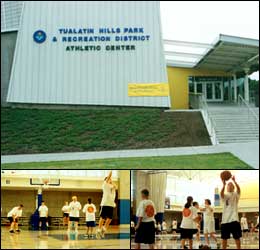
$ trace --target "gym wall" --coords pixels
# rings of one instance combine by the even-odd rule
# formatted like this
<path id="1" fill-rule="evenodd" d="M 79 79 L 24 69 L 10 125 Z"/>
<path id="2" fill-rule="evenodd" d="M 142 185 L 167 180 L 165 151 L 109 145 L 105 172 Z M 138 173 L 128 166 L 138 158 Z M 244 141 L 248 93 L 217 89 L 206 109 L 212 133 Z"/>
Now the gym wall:
<path id="1" fill-rule="evenodd" d="M 60 191 L 43 190 L 43 198 L 46 204 L 49 209 L 49 216 L 54 217 L 59 217 L 63 215 L 61 209 L 65 201 L 70 201 L 73 195 L 77 195 L 78 199 L 82 206 L 87 203 L 87 199 L 90 197 L 97 208 L 97 214 L 99 210 L 102 194 L 101 192 L 96 192 Z M 1 190 L 1 201 L 2 211 L 1 216 L 6 217 L 8 212 L 14 207 L 22 203 L 24 206 L 23 212 L 23 216 L 28 217 L 35 211 L 36 203 L 37 190 Z M 117 218 L 117 207 L 114 211 L 114 218 Z M 80 216 L 84 216 L 84 213 L 80 212 Z"/>

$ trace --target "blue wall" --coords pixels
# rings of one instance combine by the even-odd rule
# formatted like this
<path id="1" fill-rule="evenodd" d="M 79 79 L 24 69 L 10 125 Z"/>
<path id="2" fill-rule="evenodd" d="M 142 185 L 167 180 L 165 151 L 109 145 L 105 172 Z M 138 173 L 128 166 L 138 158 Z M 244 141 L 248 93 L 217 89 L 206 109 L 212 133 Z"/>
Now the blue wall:
<path id="1" fill-rule="evenodd" d="M 120 224 L 126 224 L 130 225 L 130 200 L 126 199 L 120 199 L 118 200 L 119 204 L 119 218 Z"/>

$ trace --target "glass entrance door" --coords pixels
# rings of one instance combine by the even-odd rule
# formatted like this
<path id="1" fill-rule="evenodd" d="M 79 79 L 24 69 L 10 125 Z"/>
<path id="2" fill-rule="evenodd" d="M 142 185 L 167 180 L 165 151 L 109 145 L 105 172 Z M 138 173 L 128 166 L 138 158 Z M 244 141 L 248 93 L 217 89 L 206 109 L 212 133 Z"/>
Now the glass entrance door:
<path id="1" fill-rule="evenodd" d="M 217 101 L 223 101 L 223 86 L 221 82 L 215 82 L 214 85 L 214 100 Z"/>
<path id="2" fill-rule="evenodd" d="M 209 101 L 213 100 L 213 98 L 214 84 L 212 83 L 205 83 L 205 94 L 207 101 Z"/>
<path id="3" fill-rule="evenodd" d="M 224 97 L 223 92 L 223 86 L 222 82 L 197 82 L 196 85 L 196 93 L 203 93 L 206 98 L 207 101 L 212 102 L 222 102 Z"/>
<path id="4" fill-rule="evenodd" d="M 222 82 L 206 82 L 204 88 L 204 94 L 207 100 L 207 101 L 212 102 L 219 102 L 223 101 L 223 87 Z"/>

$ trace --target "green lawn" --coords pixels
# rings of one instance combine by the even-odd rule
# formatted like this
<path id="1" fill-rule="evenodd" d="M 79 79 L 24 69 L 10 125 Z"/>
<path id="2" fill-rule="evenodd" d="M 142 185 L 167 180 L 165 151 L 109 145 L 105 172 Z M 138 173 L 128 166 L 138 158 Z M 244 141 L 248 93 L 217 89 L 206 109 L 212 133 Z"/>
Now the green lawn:
<path id="1" fill-rule="evenodd" d="M 195 155 L 179 156 L 157 157 L 124 158 L 91 160 L 71 161 L 50 162 L 36 163 L 26 163 L 6 164 L 2 164 L 2 169 L 35 169 L 39 168 L 46 169 L 112 169 L 253 169 L 251 167 L 230 153 L 220 153 L 218 154 L 207 154 Z"/>
<path id="2" fill-rule="evenodd" d="M 95 151 L 150 148 L 174 147 L 187 146 L 210 145 L 210 140 L 201 116 L 200 112 L 165 112 L 159 109 L 137 108 L 102 108 L 78 110 L 55 110 L 7 108 L 1 108 L 1 155 L 14 154 L 49 153 L 60 152 L 74 152 Z"/>

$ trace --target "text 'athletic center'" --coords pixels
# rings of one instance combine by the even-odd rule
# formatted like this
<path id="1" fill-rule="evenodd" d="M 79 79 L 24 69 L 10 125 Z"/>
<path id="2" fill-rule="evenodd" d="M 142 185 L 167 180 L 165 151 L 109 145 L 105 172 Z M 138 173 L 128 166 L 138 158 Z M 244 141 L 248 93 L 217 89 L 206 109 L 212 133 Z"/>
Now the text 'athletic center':
<path id="1" fill-rule="evenodd" d="M 259 69 L 259 40 L 231 36 L 222 34 L 213 42 L 209 44 L 188 41 L 162 40 L 159 2 L 155 1 L 140 2 L 134 1 L 118 2 L 112 1 L 54 2 L 39 2 L 1 1 L 1 105 L 38 105 L 60 105 L 111 106 L 160 107 L 167 109 L 200 109 L 203 103 L 222 105 L 230 104 L 234 105 L 241 99 L 249 104 L 258 106 L 258 93 L 250 88 L 248 76 Z"/>

